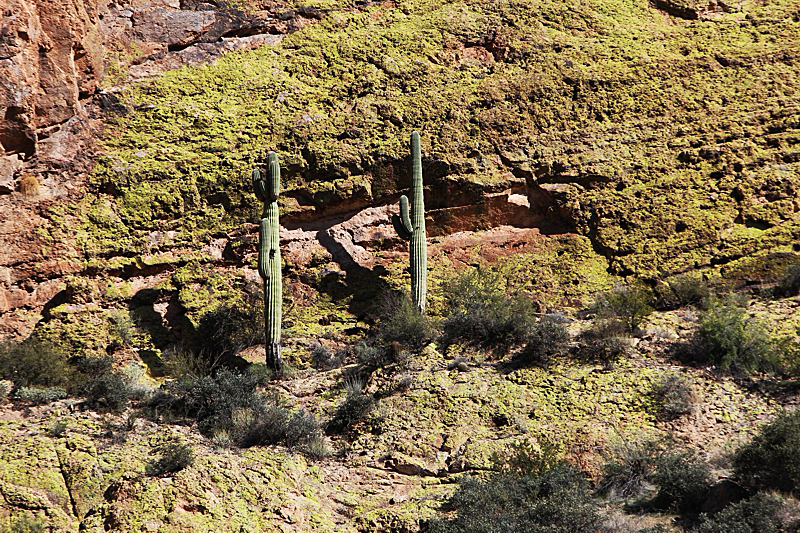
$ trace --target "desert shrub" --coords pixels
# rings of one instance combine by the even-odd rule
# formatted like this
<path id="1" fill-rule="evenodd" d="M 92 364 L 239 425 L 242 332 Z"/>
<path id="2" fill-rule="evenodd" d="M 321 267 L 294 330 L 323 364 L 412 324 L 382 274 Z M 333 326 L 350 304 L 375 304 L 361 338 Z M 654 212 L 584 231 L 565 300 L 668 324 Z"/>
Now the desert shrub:
<path id="1" fill-rule="evenodd" d="M 590 491 L 588 482 L 568 466 L 560 465 L 538 476 L 523 476 L 497 475 L 486 482 L 468 478 L 460 482 L 458 489 L 448 502 L 446 508 L 456 511 L 456 516 L 448 520 L 433 520 L 427 530 L 434 533 L 490 533 L 510 531 L 522 533 L 583 533 L 589 531 L 596 531 L 601 527 L 602 521 Z"/>
<path id="2" fill-rule="evenodd" d="M 115 340 L 120 346 L 127 347 L 131 346 L 135 343 L 136 332 L 138 325 L 129 312 L 118 311 L 110 316 L 111 326 L 110 332 Z"/>
<path id="3" fill-rule="evenodd" d="M 75 371 L 70 389 L 73 394 L 84 395 L 90 405 L 113 411 L 120 411 L 126 408 L 130 401 L 132 393 L 129 378 L 122 372 L 115 371 L 113 367 L 114 362 L 112 357 L 89 357 L 81 356 L 72 359 L 71 363 Z"/>
<path id="4" fill-rule="evenodd" d="M 800 262 L 788 266 L 785 274 L 780 280 L 776 289 L 776 294 L 779 296 L 792 296 L 800 294 Z"/>
<path id="5" fill-rule="evenodd" d="M 706 517 L 698 529 L 699 533 L 782 533 L 797 532 L 800 525 L 800 516 L 796 502 L 787 501 L 784 497 L 776 494 L 759 493 L 746 500 L 730 505 L 712 517 Z"/>
<path id="6" fill-rule="evenodd" d="M 325 370 L 337 367 L 339 365 L 332 365 L 333 353 L 327 348 L 319 343 L 315 342 L 310 345 L 310 355 L 311 363 L 314 368 Z"/>
<path id="7" fill-rule="evenodd" d="M 213 444 L 216 448 L 225 449 L 229 448 L 233 445 L 233 441 L 230 436 L 229 432 L 226 430 L 216 430 L 213 434 L 211 438 Z"/>
<path id="8" fill-rule="evenodd" d="M 540 476 L 552 469 L 565 464 L 561 449 L 555 442 L 545 439 L 539 439 L 536 445 L 528 440 L 511 444 L 506 452 L 502 455 L 496 452 L 492 454 L 491 459 L 494 470 L 502 474 L 514 477 L 521 477 Z"/>
<path id="9" fill-rule="evenodd" d="M 302 447 L 303 453 L 310 458 L 316 460 L 321 460 L 331 455 L 331 451 L 325 443 L 325 439 L 321 436 L 315 436 L 307 441 Z"/>
<path id="10" fill-rule="evenodd" d="M 760 371 L 772 370 L 777 364 L 778 357 L 776 340 L 771 337 L 763 324 L 749 315 L 746 309 L 730 298 L 722 301 L 712 301 L 700 324 L 697 341 L 702 344 L 695 352 L 700 359 L 698 362 L 711 364 L 723 371 L 739 374 L 750 374 Z"/>
<path id="11" fill-rule="evenodd" d="M 264 342 L 264 309 L 263 299 L 258 295 L 251 295 L 244 302 L 235 304 L 224 304 L 209 312 L 201 317 L 192 339 L 190 347 L 193 352 L 203 357 L 213 366 L 240 352 L 244 348 Z"/>
<path id="12" fill-rule="evenodd" d="M 52 423 L 50 427 L 50 435 L 57 438 L 63 436 L 68 428 L 68 424 L 63 420 L 57 420 Z"/>
<path id="13" fill-rule="evenodd" d="M 641 282 L 635 282 L 625 285 L 618 285 L 611 290 L 598 295 L 595 308 L 599 318 L 613 323 L 618 321 L 627 333 L 634 333 L 639 327 L 643 321 L 653 310 L 654 297 L 652 290 Z"/>
<path id="14" fill-rule="evenodd" d="M 263 411 L 247 412 L 245 423 L 239 422 L 236 413 L 231 430 L 233 440 L 240 446 L 247 446 L 271 444 L 283 444 L 289 447 L 294 447 L 300 445 L 308 445 L 321 436 L 319 426 L 314 416 L 304 411 L 294 411 L 277 404 L 268 404 Z"/>
<path id="15" fill-rule="evenodd" d="M 18 387 L 38 386 L 43 387 L 66 387 L 69 383 L 72 371 L 67 362 L 67 358 L 56 345 L 39 339 L 35 337 L 30 337 L 19 343 L 0 343 L 0 379 L 10 380 Z"/>
<path id="16" fill-rule="evenodd" d="M 102 375 L 92 382 L 86 393 L 87 398 L 91 404 L 116 412 L 124 410 L 129 404 L 131 396 L 131 392 L 127 380 L 123 374 L 115 372 L 108 374 Z"/>
<path id="17" fill-rule="evenodd" d="M 673 419 L 681 416 L 690 413 L 695 403 L 695 393 L 690 381 L 686 377 L 676 373 L 665 373 L 653 386 L 652 393 L 655 399 L 659 415 L 663 418 L 668 419 Z"/>
<path id="18" fill-rule="evenodd" d="M 31 174 L 27 174 L 21 178 L 19 184 L 19 189 L 21 194 L 27 197 L 34 197 L 39 196 L 40 192 L 40 184 L 37 178 Z"/>
<path id="19" fill-rule="evenodd" d="M 590 330 L 583 335 L 580 350 L 578 355 L 582 358 L 601 362 L 608 365 L 620 359 L 627 357 L 633 350 L 630 338 L 615 336 L 606 336 L 596 331 Z"/>
<path id="20" fill-rule="evenodd" d="M 365 394 L 360 390 L 351 389 L 348 392 L 343 403 L 337 409 L 333 417 L 328 423 L 325 430 L 329 434 L 341 433 L 366 417 L 376 405 L 376 401 L 372 396 Z"/>
<path id="21" fill-rule="evenodd" d="M 148 474 L 154 476 L 163 476 L 176 473 L 190 466 L 194 463 L 194 452 L 189 444 L 172 442 L 164 445 L 160 448 L 161 457 L 149 465 Z"/>
<path id="22" fill-rule="evenodd" d="M 49 387 L 45 388 L 29 387 L 19 387 L 14 396 L 16 400 L 27 403 L 31 403 L 37 405 L 50 403 L 57 400 L 67 398 L 67 391 L 62 387 Z"/>
<path id="23" fill-rule="evenodd" d="M 146 380 L 147 369 L 137 364 L 128 364 L 119 374 L 121 378 L 124 379 L 128 387 L 129 396 L 131 401 L 142 401 L 147 399 L 152 396 L 154 389 Z"/>
<path id="24" fill-rule="evenodd" d="M 212 434 L 214 430 L 228 428 L 234 412 L 241 409 L 250 409 L 256 414 L 264 409 L 265 403 L 263 396 L 257 393 L 258 379 L 254 376 L 236 373 L 227 369 L 222 369 L 214 378 L 207 376 L 196 381 L 186 390 L 183 399 L 187 412 L 198 422 L 198 427 L 203 434 Z"/>
<path id="25" fill-rule="evenodd" d="M 504 352 L 514 346 L 525 343 L 535 322 L 535 312 L 534 303 L 522 295 L 507 295 L 507 281 L 498 274 L 484 270 L 472 270 L 456 276 L 444 283 L 442 288 L 448 314 L 442 327 L 443 333 L 441 339 L 444 349 L 455 343 L 461 343 L 486 349 L 497 349 Z"/>
<path id="26" fill-rule="evenodd" d="M 516 360 L 523 364 L 529 365 L 540 364 L 547 364 L 554 358 L 568 352 L 570 337 L 565 326 L 550 320 L 544 319 L 531 325 L 527 335 L 526 344 L 522 351 L 516 356 Z"/>
<path id="27" fill-rule="evenodd" d="M 656 299 L 655 303 L 659 309 L 673 309 L 693 304 L 699 304 L 708 298 L 710 294 L 710 290 L 707 282 L 700 277 L 683 274 L 675 277 L 667 281 L 656 286 Z"/>
<path id="28" fill-rule="evenodd" d="M 388 356 L 389 352 L 386 347 L 378 343 L 365 341 L 361 341 L 352 348 L 357 362 L 366 369 L 379 368 L 386 364 L 391 360 Z"/>
<path id="29" fill-rule="evenodd" d="M 734 457 L 734 472 L 746 487 L 755 490 L 778 490 L 800 496 L 800 409 L 791 413 L 783 412 L 771 423 L 764 426 L 752 440 L 737 451 Z"/>
<path id="30" fill-rule="evenodd" d="M 654 441 L 642 440 L 632 441 L 624 440 L 611 448 L 606 454 L 606 462 L 603 466 L 603 476 L 597 487 L 597 492 L 613 498 L 640 498 L 652 485 L 651 478 L 655 471 L 658 463 L 663 454 L 663 450 L 660 444 Z"/>
<path id="31" fill-rule="evenodd" d="M 14 385 L 10 380 L 0 380 L 0 404 L 5 403 L 8 397 L 13 389 Z"/>
<path id="32" fill-rule="evenodd" d="M 320 370 L 328 370 L 341 367 L 349 353 L 347 348 L 333 352 L 319 343 L 315 342 L 310 345 L 310 355 L 312 366 Z"/>
<path id="33" fill-rule="evenodd" d="M 385 343 L 399 342 L 404 346 L 416 353 L 420 353 L 436 336 L 435 328 L 426 315 L 420 314 L 408 296 L 396 294 L 384 296 L 381 312 L 382 318 L 379 323 L 378 334 Z"/>
<path id="34" fill-rule="evenodd" d="M 164 363 L 163 372 L 167 375 L 176 378 L 183 378 L 194 379 L 212 375 L 219 363 L 219 360 L 211 360 L 204 354 L 199 354 L 191 350 L 184 345 L 175 345 L 163 351 L 163 359 Z"/>
<path id="35" fill-rule="evenodd" d="M 675 510 L 681 513 L 696 512 L 701 504 L 711 485 L 711 471 L 709 466 L 693 452 L 671 452 L 664 455 L 657 460 L 655 469 L 651 477 L 652 481 L 658 486 L 658 492 L 653 503 L 658 508 Z"/>
<path id="36" fill-rule="evenodd" d="M 32 518 L 28 516 L 21 516 L 14 520 L 8 533 L 44 533 L 47 529 L 46 525 L 41 520 Z"/>
<path id="37" fill-rule="evenodd" d="M 307 442 L 319 435 L 319 429 L 314 417 L 301 411 L 295 412 L 284 406 L 275 398 L 269 402 L 257 389 L 261 380 L 257 375 L 236 373 L 224 368 L 213 377 L 207 376 L 196 380 L 175 383 L 155 396 L 149 403 L 150 411 L 156 416 L 167 414 L 196 421 L 201 432 L 212 439 L 225 432 L 232 443 L 245 447 L 254 445 L 283 443 L 289 446 Z"/>
<path id="38" fill-rule="evenodd" d="M 275 376 L 275 371 L 263 363 L 254 363 L 247 367 L 247 373 L 255 378 L 258 385 L 265 385 L 271 381 Z"/>

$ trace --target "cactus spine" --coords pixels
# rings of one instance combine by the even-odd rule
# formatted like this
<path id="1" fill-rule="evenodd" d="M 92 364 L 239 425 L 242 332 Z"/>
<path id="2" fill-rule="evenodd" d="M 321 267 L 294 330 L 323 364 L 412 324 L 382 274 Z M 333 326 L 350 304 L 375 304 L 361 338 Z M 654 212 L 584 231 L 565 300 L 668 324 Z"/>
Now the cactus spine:
<path id="1" fill-rule="evenodd" d="M 411 282 L 412 301 L 420 313 L 424 313 L 426 305 L 427 277 L 427 254 L 425 220 L 423 194 L 420 138 L 418 132 L 413 132 L 411 137 L 412 175 L 412 205 L 411 216 L 409 216 L 409 201 L 405 195 L 400 198 L 400 216 L 393 215 L 392 220 L 395 229 L 400 237 L 411 241 L 410 250 Z"/>
<path id="2" fill-rule="evenodd" d="M 269 152 L 268 161 L 268 176 L 263 180 L 257 167 L 253 172 L 253 183 L 256 196 L 265 204 L 259 226 L 258 271 L 264 282 L 265 322 L 265 344 L 267 365 L 277 372 L 281 371 L 282 366 L 281 357 L 282 286 L 281 259 L 279 245 L 279 210 L 277 200 L 280 190 L 280 167 L 277 156 L 274 152 Z"/>

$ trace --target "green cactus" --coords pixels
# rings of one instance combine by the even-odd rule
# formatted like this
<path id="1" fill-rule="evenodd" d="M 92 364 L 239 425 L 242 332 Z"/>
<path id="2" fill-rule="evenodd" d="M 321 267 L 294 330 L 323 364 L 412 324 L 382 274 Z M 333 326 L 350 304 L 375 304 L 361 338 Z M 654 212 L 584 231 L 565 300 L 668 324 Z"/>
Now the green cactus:
<path id="1" fill-rule="evenodd" d="M 413 132 L 411 139 L 412 171 L 412 198 L 413 202 L 411 216 L 409 216 L 409 200 L 404 194 L 400 199 L 400 216 L 392 215 L 392 221 L 396 231 L 401 238 L 411 241 L 410 251 L 411 283 L 412 301 L 419 311 L 424 314 L 426 305 L 427 277 L 427 254 L 425 220 L 423 196 L 420 138 L 418 132 Z"/>
<path id="2" fill-rule="evenodd" d="M 256 196 L 265 204 L 259 228 L 258 272 L 264 281 L 266 364 L 278 373 L 282 370 L 281 354 L 282 282 L 281 261 L 279 243 L 279 210 L 277 200 L 280 190 L 280 167 L 277 156 L 274 152 L 269 152 L 268 161 L 269 177 L 263 180 L 257 167 L 253 172 L 253 183 Z"/>

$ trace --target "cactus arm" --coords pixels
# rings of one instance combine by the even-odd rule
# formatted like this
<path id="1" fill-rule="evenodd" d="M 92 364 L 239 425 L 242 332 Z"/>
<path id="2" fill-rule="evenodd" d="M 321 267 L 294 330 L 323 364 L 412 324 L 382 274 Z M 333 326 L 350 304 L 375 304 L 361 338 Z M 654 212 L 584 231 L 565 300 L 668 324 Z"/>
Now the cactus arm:
<path id="1" fill-rule="evenodd" d="M 266 188 L 266 197 L 269 202 L 276 202 L 280 192 L 280 167 L 277 155 L 275 152 L 270 152 L 268 158 L 269 181 L 265 180 Z"/>
<path id="2" fill-rule="evenodd" d="M 405 240 L 411 240 L 413 231 L 409 216 L 408 199 L 404 194 L 400 199 L 400 216 L 396 215 L 392 215 L 392 223 L 399 237 Z"/>
<path id="3" fill-rule="evenodd" d="M 261 178 L 260 170 L 256 167 L 253 171 L 253 185 L 255 193 L 259 201 L 263 203 L 267 201 L 266 192 L 264 185 L 264 182 Z"/>

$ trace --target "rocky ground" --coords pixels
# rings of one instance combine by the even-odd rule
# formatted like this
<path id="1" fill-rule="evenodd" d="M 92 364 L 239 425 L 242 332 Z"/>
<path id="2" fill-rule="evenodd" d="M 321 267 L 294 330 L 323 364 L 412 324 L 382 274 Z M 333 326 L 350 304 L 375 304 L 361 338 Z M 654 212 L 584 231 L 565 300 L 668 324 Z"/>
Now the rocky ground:
<path id="1" fill-rule="evenodd" d="M 732 380 L 704 368 L 685 367 L 664 355 L 670 346 L 690 336 L 697 324 L 686 310 L 656 314 L 625 357 L 611 365 L 564 358 L 548 368 L 512 368 L 481 353 L 469 351 L 444 357 L 432 347 L 374 373 L 365 385 L 365 392 L 379 399 L 373 411 L 345 434 L 325 438 L 330 456 L 316 460 L 280 446 L 229 449 L 201 436 L 193 426 L 157 423 L 131 409 L 117 415 L 81 409 L 80 400 L 66 400 L 37 408 L 14 402 L 0 409 L 0 435 L 5 453 L 0 485 L 6 517 L 25 513 L 42 518 L 57 531 L 413 531 L 432 517 L 463 475 L 479 475 L 492 467 L 492 453 L 506 454 L 516 442 L 558 442 L 569 461 L 598 480 L 604 455 L 618 442 L 670 436 L 676 448 L 696 449 L 715 466 L 715 476 L 726 476 L 730 453 L 782 407 L 795 408 L 797 387 L 770 379 Z M 293 406 L 305 408 L 323 422 L 331 418 L 345 397 L 344 384 L 354 365 L 328 371 L 304 370 L 269 386 Z M 649 390 L 665 374 L 678 372 L 693 386 L 697 400 L 692 412 L 677 419 L 662 420 Z M 168 442 L 188 444 L 194 451 L 195 463 L 176 473 L 154 477 L 149 470 Z M 796 315 L 797 299 L 772 305 Z M 569 326 L 574 333 L 590 325 L 580 319 Z M 670 516 L 652 515 L 648 520 L 670 524 Z M 457 354 L 466 365 L 453 364 Z"/>

